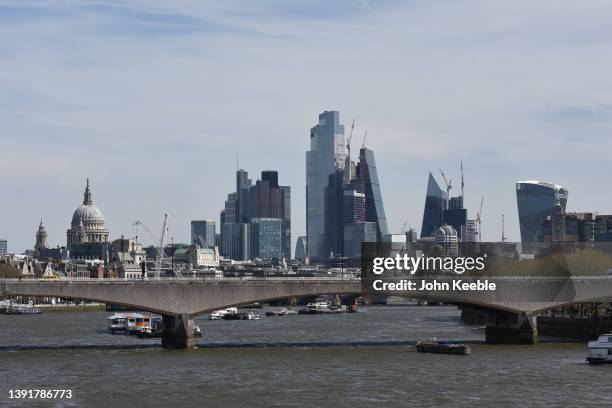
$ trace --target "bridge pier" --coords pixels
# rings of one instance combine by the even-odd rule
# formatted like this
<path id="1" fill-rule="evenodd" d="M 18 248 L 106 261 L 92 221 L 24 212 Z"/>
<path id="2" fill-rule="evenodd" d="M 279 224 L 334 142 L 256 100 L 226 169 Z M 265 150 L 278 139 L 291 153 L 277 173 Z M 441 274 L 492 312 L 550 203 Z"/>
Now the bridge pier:
<path id="1" fill-rule="evenodd" d="M 195 344 L 194 331 L 194 320 L 190 318 L 189 314 L 185 314 L 175 315 L 177 316 L 167 315 L 162 316 L 162 333 L 161 337 L 162 341 L 162 348 L 180 349 L 193 348 Z"/>
<path id="2" fill-rule="evenodd" d="M 502 311 L 486 311 L 486 332 L 485 336 L 487 344 L 536 344 L 538 340 L 536 317 L 524 312 L 520 314 Z"/>

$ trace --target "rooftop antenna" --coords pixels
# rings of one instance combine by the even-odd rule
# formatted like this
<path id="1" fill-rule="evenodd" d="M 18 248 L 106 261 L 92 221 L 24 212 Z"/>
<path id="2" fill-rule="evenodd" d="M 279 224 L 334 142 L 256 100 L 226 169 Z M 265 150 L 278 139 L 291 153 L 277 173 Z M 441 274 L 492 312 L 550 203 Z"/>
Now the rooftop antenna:
<path id="1" fill-rule="evenodd" d="M 460 163 L 461 173 L 461 196 L 462 206 L 463 208 L 464 198 L 464 177 L 462 159 Z"/>
<path id="2" fill-rule="evenodd" d="M 502 242 L 504 243 L 506 242 L 505 231 L 505 216 L 506 215 L 502 214 Z"/>

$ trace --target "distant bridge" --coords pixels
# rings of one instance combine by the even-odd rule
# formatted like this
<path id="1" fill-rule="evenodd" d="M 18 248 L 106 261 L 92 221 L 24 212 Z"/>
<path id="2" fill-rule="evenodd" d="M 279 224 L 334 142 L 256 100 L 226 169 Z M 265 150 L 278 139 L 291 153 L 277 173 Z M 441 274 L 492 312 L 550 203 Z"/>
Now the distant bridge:
<path id="1" fill-rule="evenodd" d="M 64 280 L 56 281 L 11 279 L 0 281 L 0 296 L 12 297 L 17 296 L 48 297 L 89 300 L 118 305 L 163 315 L 162 345 L 168 347 L 188 347 L 192 345 L 193 317 L 210 311 L 233 306 L 293 297 L 314 296 L 326 294 L 362 294 L 362 282 L 356 279 L 320 278 L 224 278 L 203 280 L 164 280 L 132 281 L 109 279 Z M 536 342 L 535 315 L 540 312 L 574 303 L 607 302 L 612 300 L 612 278 L 550 278 L 530 279 L 510 278 L 494 278 L 498 288 L 495 292 L 480 292 L 456 290 L 438 291 L 380 291 L 376 295 L 400 296 L 437 302 L 472 305 L 487 311 L 487 329 L 486 336 L 488 342 Z"/>

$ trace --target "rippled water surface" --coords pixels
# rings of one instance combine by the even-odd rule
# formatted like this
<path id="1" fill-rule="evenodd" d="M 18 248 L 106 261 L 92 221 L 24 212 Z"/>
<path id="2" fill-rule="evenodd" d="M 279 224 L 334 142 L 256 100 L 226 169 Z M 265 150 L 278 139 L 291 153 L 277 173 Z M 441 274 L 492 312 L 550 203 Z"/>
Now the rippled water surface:
<path id="1" fill-rule="evenodd" d="M 484 328 L 462 325 L 455 307 L 426 307 L 396 306 L 365 308 L 363 313 L 323 316 L 262 317 L 260 321 L 210 321 L 199 318 L 203 334 L 199 349 L 171 351 L 159 348 L 159 339 L 143 340 L 125 335 L 110 335 L 105 329 L 107 312 L 53 313 L 30 316 L 0 316 L 0 406 L 148 407 L 162 406 L 251 407 L 300 407 L 501 406 L 612 406 L 612 366 L 590 366 L 585 361 L 585 344 L 557 343 L 532 346 L 491 346 L 474 343 L 471 356 L 451 356 L 416 353 L 412 344 L 419 339 L 435 336 L 442 339 L 484 341 Z M 71 400 L 41 401 L 8 400 L 8 389 L 72 389 L 74 396 Z"/>

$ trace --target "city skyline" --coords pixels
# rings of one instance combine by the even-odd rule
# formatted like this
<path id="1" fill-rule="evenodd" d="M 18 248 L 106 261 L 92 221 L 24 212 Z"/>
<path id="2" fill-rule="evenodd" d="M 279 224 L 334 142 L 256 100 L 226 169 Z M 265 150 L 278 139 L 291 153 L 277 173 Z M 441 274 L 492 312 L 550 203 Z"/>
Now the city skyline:
<path id="1" fill-rule="evenodd" d="M 572 192 L 567 209 L 612 213 L 612 194 L 599 187 L 612 168 L 606 154 L 612 146 L 612 83 L 606 74 L 612 66 L 607 19 L 611 5 L 552 3 L 532 7 L 528 18 L 521 13 L 524 3 L 488 5 L 469 1 L 461 5 L 393 2 L 327 5 L 323 1 L 290 5 L 268 1 L 256 11 L 244 3 L 239 7 L 198 4 L 169 6 L 163 3 L 74 2 L 70 5 L 1 1 L 3 42 L 0 58 L 6 76 L 0 83 L 4 96 L 0 106 L 3 140 L 0 216 L 0 238 L 7 239 L 11 253 L 32 247 L 40 219 L 44 218 L 50 246 L 63 245 L 74 207 L 81 199 L 84 178 L 91 177 L 97 203 L 104 212 L 111 238 L 130 235 L 133 221 L 140 220 L 155 231 L 160 227 L 164 211 L 170 213 L 170 233 L 178 241 L 189 242 L 189 220 L 217 218 L 234 178 L 235 155 L 253 175 L 267 169 L 277 169 L 292 188 L 293 246 L 297 237 L 305 234 L 304 152 L 308 150 L 308 131 L 323 110 L 338 110 L 345 127 L 356 117 L 356 146 L 367 128 L 367 146 L 375 151 L 390 232 L 398 232 L 406 219 L 408 226 L 420 231 L 427 174 L 441 168 L 457 182 L 460 158 L 465 162 L 466 205 L 472 218 L 484 194 L 483 239 L 494 240 L 501 238 L 501 213 L 506 215 L 506 234 L 512 241 L 520 238 L 514 186 L 518 180 L 535 179 L 561 184 Z M 476 10 L 486 8 L 487 22 L 480 21 Z M 435 29 L 444 23 L 444 32 Z"/>

